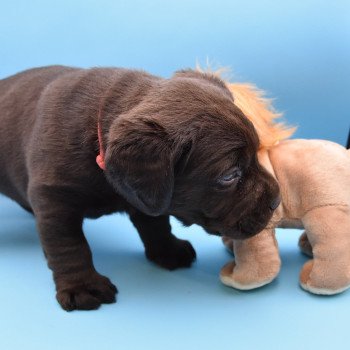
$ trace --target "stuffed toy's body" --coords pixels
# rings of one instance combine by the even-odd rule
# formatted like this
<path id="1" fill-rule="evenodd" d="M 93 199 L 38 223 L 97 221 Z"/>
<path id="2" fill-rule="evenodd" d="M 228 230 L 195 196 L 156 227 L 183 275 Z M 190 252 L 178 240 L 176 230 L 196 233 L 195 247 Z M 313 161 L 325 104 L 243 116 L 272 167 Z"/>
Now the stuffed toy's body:
<path id="1" fill-rule="evenodd" d="M 301 250 L 308 255 L 313 255 L 313 259 L 307 262 L 302 269 L 300 276 L 300 283 L 303 288 L 313 293 L 320 294 L 333 294 L 341 292 L 350 287 L 350 151 L 339 145 L 328 141 L 312 140 L 287 140 L 268 150 L 260 151 L 259 161 L 277 180 L 280 186 L 281 196 L 281 203 L 267 227 L 261 233 L 247 240 L 226 240 L 225 242 L 234 251 L 235 261 L 228 264 L 221 270 L 221 279 L 224 284 L 240 289 L 252 289 L 271 282 L 279 272 L 280 262 L 274 231 L 275 227 L 292 228 L 306 228 L 299 242 Z"/>
<path id="2" fill-rule="evenodd" d="M 294 131 L 273 122 L 279 115 L 270 111 L 268 101 L 261 97 L 261 92 L 252 86 L 231 84 L 230 89 L 235 99 L 235 103 L 248 115 L 258 132 L 261 144 L 258 161 L 276 178 L 280 186 L 281 202 L 266 228 L 257 235 L 246 240 L 223 239 L 226 246 L 234 252 L 235 260 L 225 265 L 221 271 L 220 278 L 225 285 L 244 290 L 256 288 L 269 283 L 276 277 L 280 269 L 280 259 L 275 234 L 275 228 L 305 228 L 298 245 L 304 253 L 312 257 L 303 267 L 300 274 L 300 284 L 305 290 L 317 294 L 337 294 L 350 287 L 350 150 L 332 142 L 317 140 L 286 140 L 277 142 L 286 138 Z"/>

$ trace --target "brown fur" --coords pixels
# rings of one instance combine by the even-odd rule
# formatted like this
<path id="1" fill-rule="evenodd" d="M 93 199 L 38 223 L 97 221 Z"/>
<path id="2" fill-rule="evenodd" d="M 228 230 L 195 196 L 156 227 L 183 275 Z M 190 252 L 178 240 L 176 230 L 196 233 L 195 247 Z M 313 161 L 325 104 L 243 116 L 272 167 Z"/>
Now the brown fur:
<path id="1" fill-rule="evenodd" d="M 253 124 L 256 131 L 259 137 L 259 149 L 268 149 L 274 146 L 280 141 L 290 138 L 296 130 L 296 128 L 285 124 L 280 118 L 284 115 L 281 113 L 276 111 L 272 104 L 272 99 L 266 98 L 266 93 L 253 84 L 251 83 L 233 83 L 224 78 L 230 70 L 228 67 L 222 67 L 218 69 L 211 69 L 209 61 L 205 69 L 198 64 L 197 63 L 196 69 L 198 72 L 211 74 L 218 78 L 222 78 L 234 99 L 234 103 Z"/>
<path id="2" fill-rule="evenodd" d="M 55 280 L 58 301 L 65 310 L 97 308 L 101 303 L 115 302 L 116 287 L 94 269 L 91 253 L 81 228 L 84 217 L 96 217 L 118 211 L 127 212 L 140 235 L 149 259 L 168 269 L 189 266 L 196 256 L 190 243 L 176 238 L 171 232 L 168 215 L 174 215 L 188 225 L 195 223 L 203 226 L 208 232 L 238 238 L 246 238 L 260 231 L 271 217 L 278 192 L 277 182 L 257 162 L 258 138 L 253 126 L 239 108 L 233 104 L 232 96 L 223 81 L 212 75 L 189 70 L 177 72 L 171 79 L 162 79 L 139 71 L 111 68 L 90 69 L 86 70 L 57 66 L 29 70 L 0 81 L 0 191 L 34 213 L 43 248 Z M 102 143 L 106 151 L 106 172 L 102 171 L 94 161 L 98 152 L 97 121 L 100 109 L 101 115 Z"/>

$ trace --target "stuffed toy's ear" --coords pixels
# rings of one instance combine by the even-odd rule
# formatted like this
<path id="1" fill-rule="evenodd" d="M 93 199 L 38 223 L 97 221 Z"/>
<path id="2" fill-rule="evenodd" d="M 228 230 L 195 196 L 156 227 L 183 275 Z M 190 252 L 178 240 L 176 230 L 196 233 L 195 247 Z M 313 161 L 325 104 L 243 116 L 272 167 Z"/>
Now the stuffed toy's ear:
<path id="1" fill-rule="evenodd" d="M 121 118 L 113 123 L 109 135 L 109 139 L 106 154 L 106 176 L 117 192 L 124 196 L 129 203 L 141 211 L 148 215 L 157 216 L 163 214 L 169 207 L 173 191 L 174 181 L 174 160 L 175 152 L 173 149 L 173 144 L 165 129 L 155 121 L 145 118 L 141 118 L 130 120 Z"/>

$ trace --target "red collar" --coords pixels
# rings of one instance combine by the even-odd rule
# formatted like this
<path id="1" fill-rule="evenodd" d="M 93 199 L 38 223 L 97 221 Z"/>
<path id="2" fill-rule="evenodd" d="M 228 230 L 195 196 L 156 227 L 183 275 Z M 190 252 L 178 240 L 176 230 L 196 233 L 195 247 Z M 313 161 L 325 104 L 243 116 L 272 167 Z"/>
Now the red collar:
<path id="1" fill-rule="evenodd" d="M 96 158 L 96 162 L 101 169 L 104 170 L 106 169 L 105 164 L 105 153 L 103 148 L 103 144 L 102 133 L 100 122 L 101 116 L 101 109 L 100 109 L 98 114 L 97 127 L 98 138 L 99 148 L 99 153 Z"/>

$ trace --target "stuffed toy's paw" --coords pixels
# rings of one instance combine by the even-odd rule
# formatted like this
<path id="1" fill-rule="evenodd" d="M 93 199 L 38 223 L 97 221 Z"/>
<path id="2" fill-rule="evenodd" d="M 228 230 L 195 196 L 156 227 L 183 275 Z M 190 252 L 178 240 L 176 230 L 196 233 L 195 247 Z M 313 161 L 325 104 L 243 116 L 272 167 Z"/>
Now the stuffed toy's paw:
<path id="1" fill-rule="evenodd" d="M 229 251 L 234 253 L 235 260 L 225 265 L 222 269 L 220 274 L 220 278 L 223 284 L 241 290 L 248 290 L 261 287 L 271 282 L 276 277 L 279 272 L 281 263 L 278 251 L 277 243 L 275 237 L 274 230 L 267 229 L 248 239 L 242 240 L 235 240 L 224 237 L 223 242 L 226 247 Z"/>
<path id="2" fill-rule="evenodd" d="M 307 236 L 307 234 L 305 230 L 300 237 L 299 239 L 298 246 L 302 253 L 310 257 L 313 257 L 312 247 Z"/>
<path id="3" fill-rule="evenodd" d="M 332 295 L 340 293 L 350 288 L 350 275 L 345 273 L 341 273 L 335 274 L 327 273 L 325 269 L 322 269 L 322 266 L 316 266 L 314 260 L 310 260 L 304 264 L 300 274 L 300 284 L 303 289 L 314 294 L 323 295 Z"/>
<path id="4" fill-rule="evenodd" d="M 252 271 L 248 269 L 239 269 L 236 265 L 234 260 L 224 266 L 221 270 L 220 275 L 220 279 L 222 283 L 230 287 L 241 290 L 249 290 L 258 288 L 263 286 L 272 282 L 277 275 L 279 271 L 279 265 L 275 272 L 270 271 L 265 275 L 258 271 Z"/>

